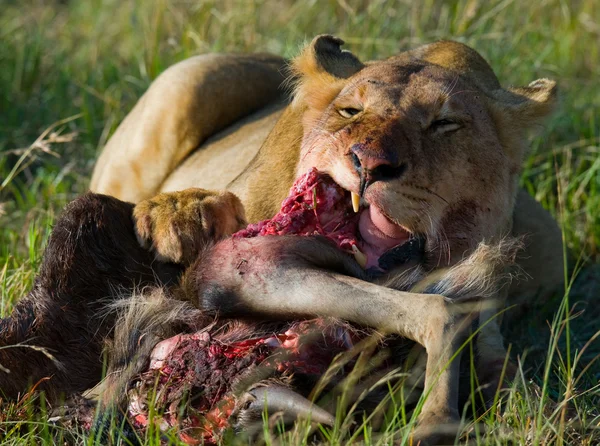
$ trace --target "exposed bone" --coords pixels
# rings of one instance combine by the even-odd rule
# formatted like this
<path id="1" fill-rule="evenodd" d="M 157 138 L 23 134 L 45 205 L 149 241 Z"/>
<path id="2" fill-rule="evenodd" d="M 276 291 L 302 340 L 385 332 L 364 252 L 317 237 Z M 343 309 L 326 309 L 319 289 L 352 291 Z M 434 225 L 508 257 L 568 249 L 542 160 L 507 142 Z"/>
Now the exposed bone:
<path id="1" fill-rule="evenodd" d="M 294 421 L 298 418 L 310 419 L 311 421 L 330 426 L 335 425 L 335 417 L 325 410 L 314 404 L 306 398 L 286 387 L 275 385 L 258 387 L 248 392 L 255 398 L 245 410 L 261 414 L 266 407 L 270 415 L 277 412 L 283 412 L 285 420 Z"/>
<path id="2" fill-rule="evenodd" d="M 360 203 L 360 196 L 357 194 L 353 192 L 351 192 L 351 196 L 352 206 L 355 213 L 356 213 L 359 211 Z"/>
<path id="3" fill-rule="evenodd" d="M 353 254 L 357 262 L 363 269 L 366 267 L 367 263 L 367 256 L 363 253 L 360 250 L 356 245 L 352 245 Z"/>

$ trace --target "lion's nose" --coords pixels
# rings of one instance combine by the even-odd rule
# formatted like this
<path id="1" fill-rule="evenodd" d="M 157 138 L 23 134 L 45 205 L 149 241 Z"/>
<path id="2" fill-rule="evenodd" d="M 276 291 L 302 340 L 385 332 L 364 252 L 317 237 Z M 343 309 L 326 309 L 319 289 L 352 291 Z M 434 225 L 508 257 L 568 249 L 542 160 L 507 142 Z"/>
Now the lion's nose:
<path id="1" fill-rule="evenodd" d="M 351 146 L 349 155 L 354 166 L 361 179 L 361 193 L 371 184 L 377 181 L 380 181 L 398 178 L 403 174 L 406 169 L 406 164 L 399 161 L 397 154 L 380 151 L 368 150 L 364 144 L 358 143 Z"/>

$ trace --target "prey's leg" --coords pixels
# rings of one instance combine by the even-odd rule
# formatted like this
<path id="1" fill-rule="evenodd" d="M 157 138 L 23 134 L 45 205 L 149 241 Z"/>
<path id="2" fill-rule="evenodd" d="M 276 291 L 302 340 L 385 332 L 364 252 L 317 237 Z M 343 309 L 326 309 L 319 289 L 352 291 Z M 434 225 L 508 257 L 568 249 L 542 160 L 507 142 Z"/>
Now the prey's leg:
<path id="1" fill-rule="evenodd" d="M 230 239 L 216 245 L 210 254 L 189 271 L 184 282 L 188 296 L 193 292 L 199 299 L 201 308 L 229 316 L 253 314 L 276 319 L 289 319 L 307 316 L 325 316 L 339 318 L 375 328 L 386 333 L 395 333 L 416 341 L 426 348 L 428 355 L 425 384 L 428 395 L 420 416 L 423 424 L 444 424 L 458 421 L 458 387 L 459 361 L 452 361 L 463 341 L 470 323 L 472 306 L 467 303 L 452 302 L 439 295 L 402 292 L 376 285 L 349 275 L 360 277 L 363 273 L 352 259 L 330 245 L 314 238 L 298 237 L 260 237 L 253 239 Z"/>

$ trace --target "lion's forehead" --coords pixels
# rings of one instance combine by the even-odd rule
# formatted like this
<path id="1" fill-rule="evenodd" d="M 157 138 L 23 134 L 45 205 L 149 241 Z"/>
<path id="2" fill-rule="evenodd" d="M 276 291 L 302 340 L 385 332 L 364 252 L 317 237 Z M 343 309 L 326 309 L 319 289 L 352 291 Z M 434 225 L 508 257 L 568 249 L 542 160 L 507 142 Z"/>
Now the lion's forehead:
<path id="1" fill-rule="evenodd" d="M 367 99 L 371 96 L 375 96 L 380 100 L 385 98 L 397 103 L 402 100 L 417 99 L 427 105 L 427 100 L 435 104 L 441 99 L 445 100 L 451 98 L 453 93 L 460 91 L 464 93 L 480 93 L 479 88 L 461 75 L 455 72 L 430 63 L 420 62 L 392 62 L 384 61 L 368 66 L 359 72 L 349 80 L 341 95 L 349 95 L 358 94 L 363 99 Z M 469 95 L 462 95 L 459 101 Z"/>
<path id="2" fill-rule="evenodd" d="M 432 75 L 432 68 L 431 64 L 419 62 L 397 63 L 393 63 L 384 61 L 370 65 L 355 75 L 361 77 L 374 86 L 399 85 L 407 85 L 419 77 L 428 76 Z"/>

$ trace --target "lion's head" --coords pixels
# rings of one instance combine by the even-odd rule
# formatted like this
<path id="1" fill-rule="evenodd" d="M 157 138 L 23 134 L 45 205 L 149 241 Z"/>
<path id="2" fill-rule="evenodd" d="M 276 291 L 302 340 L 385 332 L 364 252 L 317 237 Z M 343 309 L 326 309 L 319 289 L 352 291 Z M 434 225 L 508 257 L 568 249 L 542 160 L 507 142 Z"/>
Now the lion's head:
<path id="1" fill-rule="evenodd" d="M 342 187 L 361 197 L 360 231 L 371 266 L 386 251 L 418 235 L 426 239 L 429 267 L 453 264 L 483 241 L 496 240 L 509 233 L 519 174 L 526 148 L 526 132 L 537 122 L 550 113 L 556 97 L 555 82 L 544 79 L 535 81 L 527 87 L 503 89 L 489 66 L 479 54 L 465 45 L 448 41 L 431 44 L 386 60 L 363 64 L 354 55 L 339 48 L 343 41 L 330 36 L 318 36 L 292 63 L 296 83 L 293 106 L 302 116 L 303 134 L 296 174 L 301 174 L 314 167 L 329 174 Z"/>

